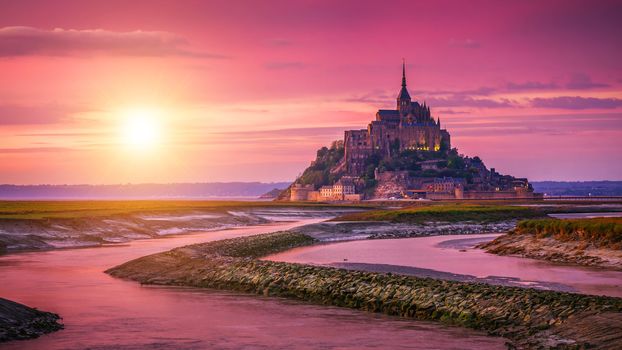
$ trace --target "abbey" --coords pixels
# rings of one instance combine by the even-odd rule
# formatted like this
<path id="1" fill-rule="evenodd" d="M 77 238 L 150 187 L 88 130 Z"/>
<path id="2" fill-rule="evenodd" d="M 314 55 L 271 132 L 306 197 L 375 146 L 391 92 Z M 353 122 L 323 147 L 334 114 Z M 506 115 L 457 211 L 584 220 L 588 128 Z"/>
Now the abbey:
<path id="1" fill-rule="evenodd" d="M 407 88 L 405 67 L 403 63 L 401 88 L 397 96 L 395 110 L 378 110 L 366 129 L 345 131 L 343 140 L 335 141 L 328 147 L 323 147 L 317 151 L 316 158 L 291 186 L 279 195 L 281 200 L 304 201 L 355 201 L 365 199 L 426 199 L 430 200 L 540 198 L 526 178 L 518 178 L 498 173 L 494 168 L 488 169 L 479 157 L 469 157 L 458 153 L 457 148 L 452 148 L 449 132 L 441 127 L 441 120 L 433 117 L 429 106 L 412 100 Z"/>
<path id="2" fill-rule="evenodd" d="M 451 148 L 450 141 L 450 134 L 445 130 L 441 128 L 440 117 L 435 121 L 430 112 L 430 107 L 415 101 L 413 102 L 407 89 L 405 70 L 405 64 L 403 64 L 402 84 L 401 89 L 397 97 L 397 105 L 395 110 L 377 110 L 376 119 L 371 122 L 366 129 L 345 131 L 344 139 L 346 172 L 350 175 L 356 176 L 361 174 L 365 169 L 365 164 L 368 157 L 375 153 L 390 157 L 394 154 L 405 150 L 432 151 L 448 150 Z"/>

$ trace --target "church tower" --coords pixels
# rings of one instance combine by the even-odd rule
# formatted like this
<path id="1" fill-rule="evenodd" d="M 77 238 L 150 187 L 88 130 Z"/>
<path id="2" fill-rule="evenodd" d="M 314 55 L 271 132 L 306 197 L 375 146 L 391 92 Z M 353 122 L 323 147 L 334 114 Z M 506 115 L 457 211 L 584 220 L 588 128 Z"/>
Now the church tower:
<path id="1" fill-rule="evenodd" d="M 405 66 L 405 61 L 403 61 L 403 67 L 402 86 L 399 94 L 397 98 L 397 109 L 400 113 L 401 116 L 405 116 L 410 112 L 411 108 L 411 98 L 408 92 L 406 87 Z"/>

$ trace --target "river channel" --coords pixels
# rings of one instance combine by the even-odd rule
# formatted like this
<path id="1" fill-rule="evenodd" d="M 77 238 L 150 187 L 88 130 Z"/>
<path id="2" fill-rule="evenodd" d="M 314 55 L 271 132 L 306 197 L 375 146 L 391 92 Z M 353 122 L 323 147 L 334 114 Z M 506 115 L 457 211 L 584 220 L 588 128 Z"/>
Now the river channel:
<path id="1" fill-rule="evenodd" d="M 0 349 L 269 349 L 504 349 L 505 340 L 467 329 L 444 326 L 440 324 L 408 320 L 341 308 L 329 307 L 282 299 L 202 289 L 143 286 L 137 283 L 113 278 L 104 273 L 106 269 L 132 259 L 189 244 L 276 231 L 321 221 L 326 218 L 291 218 L 285 222 L 208 232 L 180 235 L 164 238 L 133 241 L 127 244 L 104 247 L 9 254 L 0 257 L 0 296 L 44 310 L 61 314 L 66 329 L 33 340 L 17 341 L 1 344 Z"/>

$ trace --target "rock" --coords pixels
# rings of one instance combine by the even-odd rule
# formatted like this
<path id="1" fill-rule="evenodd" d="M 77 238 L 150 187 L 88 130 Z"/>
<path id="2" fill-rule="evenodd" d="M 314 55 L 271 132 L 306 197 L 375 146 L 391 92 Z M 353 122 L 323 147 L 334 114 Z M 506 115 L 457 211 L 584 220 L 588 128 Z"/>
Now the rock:
<path id="1" fill-rule="evenodd" d="M 29 307 L 6 299 L 0 298 L 0 342 L 4 342 L 12 340 L 35 338 L 41 335 L 56 331 L 62 329 L 63 325 L 59 323 L 60 317 L 56 314 L 37 310 Z"/>

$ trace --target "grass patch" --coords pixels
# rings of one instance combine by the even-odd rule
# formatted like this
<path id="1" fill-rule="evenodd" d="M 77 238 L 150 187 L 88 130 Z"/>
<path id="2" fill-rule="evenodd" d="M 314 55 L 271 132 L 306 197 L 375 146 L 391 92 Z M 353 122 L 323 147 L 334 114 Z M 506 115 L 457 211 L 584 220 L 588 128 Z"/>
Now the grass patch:
<path id="1" fill-rule="evenodd" d="M 354 205 L 332 205 L 324 203 L 302 202 L 228 201 L 174 200 L 137 200 L 115 201 L 96 201 L 0 201 L 0 219 L 36 219 L 59 218 L 78 218 L 154 212 L 183 212 L 205 210 L 215 211 L 239 208 L 272 207 L 358 207 Z"/>
<path id="2" fill-rule="evenodd" d="M 421 223 L 433 221 L 455 222 L 464 221 L 490 222 L 517 219 L 540 217 L 544 215 L 541 211 L 528 207 L 493 205 L 447 204 L 442 205 L 437 205 L 403 208 L 405 209 L 381 210 L 375 210 L 357 213 L 348 214 L 337 217 L 332 221 L 386 221 L 396 223 Z"/>
<path id="3" fill-rule="evenodd" d="M 513 234 L 529 234 L 534 235 L 539 238 L 551 237 L 560 241 L 584 241 L 593 244 L 598 247 L 604 247 L 612 249 L 622 249 L 622 218 L 592 218 L 588 219 L 552 219 L 524 220 L 519 222 Z"/>
<path id="4" fill-rule="evenodd" d="M 277 232 L 258 236 L 243 237 L 216 241 L 207 245 L 203 244 L 194 245 L 189 247 L 198 248 L 201 254 L 243 258 L 257 258 L 290 249 L 296 247 L 310 245 L 318 241 L 310 236 L 293 232 Z"/>

